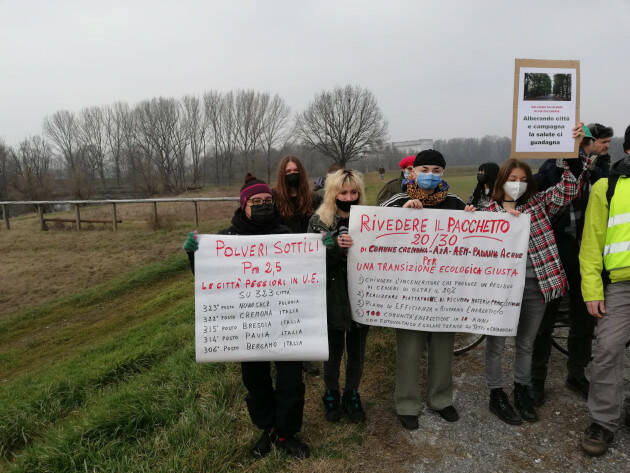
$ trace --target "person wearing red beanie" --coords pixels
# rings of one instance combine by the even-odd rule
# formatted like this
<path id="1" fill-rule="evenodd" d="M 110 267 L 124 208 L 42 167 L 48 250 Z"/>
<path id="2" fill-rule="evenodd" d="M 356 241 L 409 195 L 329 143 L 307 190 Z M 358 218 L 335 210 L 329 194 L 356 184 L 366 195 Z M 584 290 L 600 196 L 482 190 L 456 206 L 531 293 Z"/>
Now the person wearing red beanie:
<path id="1" fill-rule="evenodd" d="M 387 182 L 379 192 L 377 196 L 377 205 L 379 205 L 394 195 L 405 191 L 407 184 L 413 182 L 413 167 L 415 156 L 411 155 L 404 158 L 398 163 L 401 170 L 401 176 L 388 182 Z"/>

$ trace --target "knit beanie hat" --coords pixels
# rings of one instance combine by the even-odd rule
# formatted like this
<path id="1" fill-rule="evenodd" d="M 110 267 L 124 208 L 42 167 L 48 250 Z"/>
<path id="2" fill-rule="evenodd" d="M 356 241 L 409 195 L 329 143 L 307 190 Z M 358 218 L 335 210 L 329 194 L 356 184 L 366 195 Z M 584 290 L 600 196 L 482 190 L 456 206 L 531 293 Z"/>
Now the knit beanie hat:
<path id="1" fill-rule="evenodd" d="M 433 165 L 440 166 L 444 168 L 446 167 L 445 159 L 440 152 L 432 149 L 427 149 L 429 150 L 424 150 L 418 153 L 413 163 L 414 167 L 425 165 Z"/>
<path id="2" fill-rule="evenodd" d="M 248 172 L 245 177 L 245 181 L 240 191 L 240 205 L 241 209 L 245 208 L 247 201 L 251 196 L 261 193 L 265 193 L 272 194 L 272 189 L 263 181 L 257 178 Z"/>
<path id="3" fill-rule="evenodd" d="M 415 156 L 411 155 L 404 158 L 399 162 L 399 167 L 404 170 L 406 167 L 415 165 L 414 164 Z"/>
<path id="4" fill-rule="evenodd" d="M 625 131 L 623 147 L 624 151 L 629 150 L 630 148 L 630 126 L 628 126 Z"/>

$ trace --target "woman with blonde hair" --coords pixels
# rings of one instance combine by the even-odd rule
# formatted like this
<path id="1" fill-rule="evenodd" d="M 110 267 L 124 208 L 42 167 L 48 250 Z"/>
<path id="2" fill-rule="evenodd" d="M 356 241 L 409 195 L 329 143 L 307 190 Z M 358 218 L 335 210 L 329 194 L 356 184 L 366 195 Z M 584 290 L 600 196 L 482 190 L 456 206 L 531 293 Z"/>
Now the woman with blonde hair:
<path id="1" fill-rule="evenodd" d="M 329 354 L 329 360 L 324 363 L 325 392 L 322 399 L 324 404 L 326 421 L 334 422 L 339 421 L 344 412 L 352 422 L 361 422 L 365 420 L 365 416 L 358 391 L 363 369 L 368 326 L 360 325 L 352 320 L 347 283 L 347 251 L 353 244 L 352 237 L 347 233 L 351 205 L 362 205 L 365 200 L 365 190 L 361 175 L 355 170 L 343 169 L 327 176 L 323 203 L 309 221 L 308 232 L 323 233 L 323 241 L 327 248 L 326 260 L 327 274 L 327 311 Z M 345 387 L 342 398 L 339 393 L 339 377 L 344 348 L 346 353 L 346 372 Z"/>

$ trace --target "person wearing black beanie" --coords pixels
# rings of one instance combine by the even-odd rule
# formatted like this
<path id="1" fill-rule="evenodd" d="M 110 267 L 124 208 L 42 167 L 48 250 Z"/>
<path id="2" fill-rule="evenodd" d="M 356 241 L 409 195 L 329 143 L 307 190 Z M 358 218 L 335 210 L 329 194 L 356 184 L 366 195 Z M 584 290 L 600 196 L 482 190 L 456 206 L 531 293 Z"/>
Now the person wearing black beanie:
<path id="1" fill-rule="evenodd" d="M 423 404 L 419 387 L 419 375 L 421 359 L 426 347 L 427 355 L 427 393 L 426 404 L 448 422 L 456 422 L 460 417 L 453 403 L 452 362 L 453 358 L 454 332 L 435 332 L 401 329 L 396 329 L 396 346 L 395 407 L 399 421 L 405 429 L 415 430 L 419 427 L 418 418 Z M 449 186 L 443 178 L 443 172 L 446 166 L 445 159 L 439 151 L 430 149 L 419 152 L 414 160 L 413 175 L 414 182 L 407 186 L 405 192 L 398 193 L 381 203 L 381 207 L 400 207 L 420 210 L 426 208 L 457 210 L 474 210 L 473 206 L 468 206 L 457 196 L 448 192 Z"/>

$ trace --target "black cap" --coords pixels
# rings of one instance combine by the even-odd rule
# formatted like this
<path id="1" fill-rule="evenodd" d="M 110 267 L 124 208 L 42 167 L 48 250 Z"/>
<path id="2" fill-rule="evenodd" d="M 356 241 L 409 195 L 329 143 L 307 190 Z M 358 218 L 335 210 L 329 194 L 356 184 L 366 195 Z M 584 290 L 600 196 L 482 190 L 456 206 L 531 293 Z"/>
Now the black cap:
<path id="1" fill-rule="evenodd" d="M 630 126 L 628 126 L 625 131 L 623 147 L 624 151 L 626 151 L 630 149 Z"/>
<path id="2" fill-rule="evenodd" d="M 416 156 L 413 166 L 415 167 L 425 165 L 433 165 L 440 166 L 444 168 L 446 167 L 445 159 L 440 152 L 432 149 L 420 151 Z"/>

